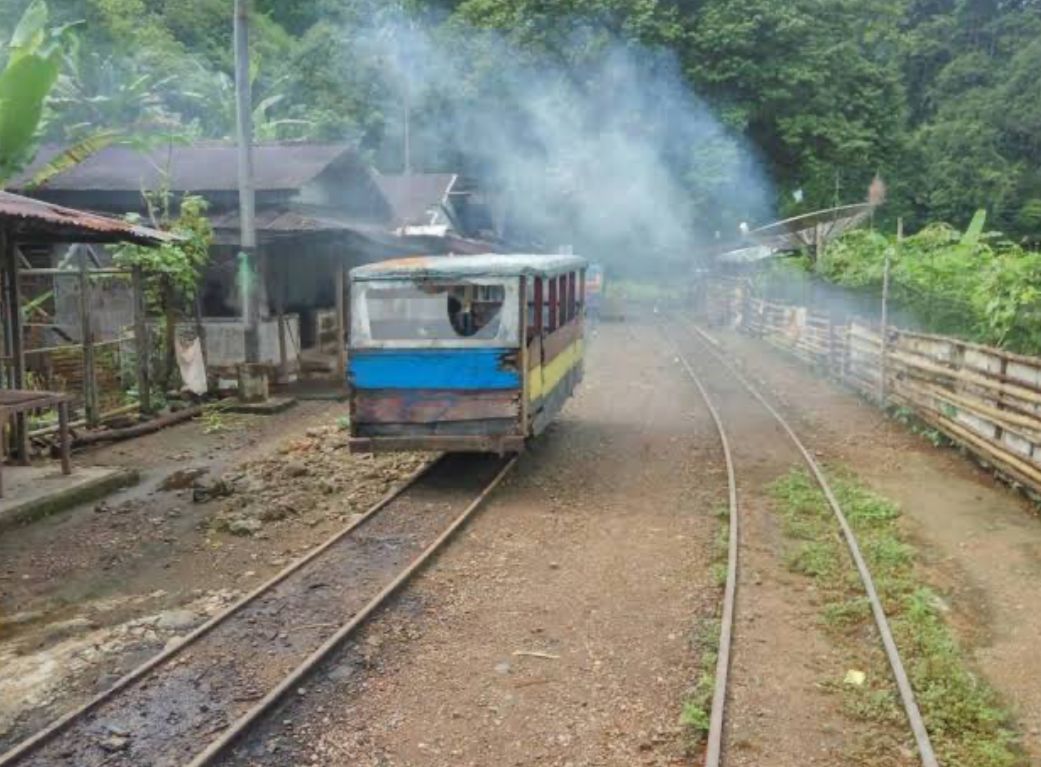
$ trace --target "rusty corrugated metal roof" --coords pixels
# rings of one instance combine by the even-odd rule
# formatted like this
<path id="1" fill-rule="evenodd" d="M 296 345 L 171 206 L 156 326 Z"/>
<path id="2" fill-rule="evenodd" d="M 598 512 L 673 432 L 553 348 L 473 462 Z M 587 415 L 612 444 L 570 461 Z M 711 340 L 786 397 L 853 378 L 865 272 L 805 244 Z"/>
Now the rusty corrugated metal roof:
<path id="1" fill-rule="evenodd" d="M 142 189 L 168 188 L 178 192 L 238 192 L 237 172 L 238 162 L 236 146 L 228 142 L 201 142 L 193 145 L 174 145 L 145 151 L 128 146 L 109 146 L 49 180 L 39 191 L 93 191 L 138 193 Z M 253 146 L 254 184 L 256 191 L 295 191 L 304 186 L 336 162 L 358 162 L 356 155 L 347 144 L 259 143 Z M 47 146 L 41 149 L 34 163 L 9 185 L 15 189 L 31 180 L 36 170 L 57 154 L 57 147 Z"/>
<path id="2" fill-rule="evenodd" d="M 85 242 L 134 242 L 138 244 L 153 246 L 180 240 L 176 235 L 142 226 L 123 220 L 71 208 L 56 205 L 0 190 L 0 227 L 12 231 L 14 237 L 52 241 Z"/>
<path id="3" fill-rule="evenodd" d="M 350 271 L 351 280 L 359 281 L 408 279 L 421 280 L 490 277 L 550 276 L 586 268 L 588 264 L 586 259 L 572 255 L 534 254 L 503 254 L 488 253 L 478 255 L 405 257 L 359 266 Z"/>

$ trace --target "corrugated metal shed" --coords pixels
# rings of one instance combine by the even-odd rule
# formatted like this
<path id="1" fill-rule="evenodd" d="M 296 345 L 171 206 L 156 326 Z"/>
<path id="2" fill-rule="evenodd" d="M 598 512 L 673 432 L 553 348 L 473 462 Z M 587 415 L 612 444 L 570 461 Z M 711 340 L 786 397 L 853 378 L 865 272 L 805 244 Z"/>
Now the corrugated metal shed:
<path id="1" fill-rule="evenodd" d="M 405 279 L 444 279 L 498 276 L 506 277 L 519 276 L 550 276 L 570 271 L 583 269 L 589 264 L 584 258 L 568 255 L 483 254 L 478 255 L 451 257 L 418 257 L 397 259 L 361 266 L 351 270 L 350 275 L 353 280 L 363 281 Z"/>
<path id="2" fill-rule="evenodd" d="M 151 246 L 178 241 L 178 237 L 169 233 L 133 224 L 127 221 L 51 204 L 8 192 L 0 191 L 0 228 L 9 231 L 14 238 L 25 240 L 110 243 L 127 241 Z"/>

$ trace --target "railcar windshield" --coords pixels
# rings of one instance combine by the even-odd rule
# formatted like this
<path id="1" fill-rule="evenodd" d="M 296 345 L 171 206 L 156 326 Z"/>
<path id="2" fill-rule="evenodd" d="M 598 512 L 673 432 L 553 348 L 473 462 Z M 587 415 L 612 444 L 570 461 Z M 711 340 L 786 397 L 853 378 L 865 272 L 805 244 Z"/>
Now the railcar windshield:
<path id="1" fill-rule="evenodd" d="M 352 345 L 423 346 L 425 341 L 439 346 L 472 345 L 515 345 L 518 341 L 518 312 L 517 285 L 510 283 L 476 281 L 442 282 L 372 281 L 356 283 L 352 286 Z"/>

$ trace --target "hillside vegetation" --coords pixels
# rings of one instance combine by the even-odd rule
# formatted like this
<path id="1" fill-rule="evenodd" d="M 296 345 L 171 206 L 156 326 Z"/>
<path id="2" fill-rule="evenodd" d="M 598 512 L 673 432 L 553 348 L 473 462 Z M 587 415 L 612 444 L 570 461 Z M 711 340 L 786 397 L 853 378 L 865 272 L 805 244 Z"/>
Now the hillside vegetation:
<path id="1" fill-rule="evenodd" d="M 397 6 L 366 0 L 258 0 L 254 52 L 257 135 L 261 138 L 341 139 L 358 143 L 377 166 L 390 172 L 402 168 L 403 91 L 374 36 L 386 28 L 430 29 L 447 47 L 473 45 L 473 30 L 494 30 L 533 62 L 547 61 L 564 68 L 578 85 L 609 43 L 670 54 L 683 78 L 749 146 L 771 180 L 778 215 L 861 199 L 876 171 L 889 183 L 886 219 L 903 216 L 912 232 L 935 220 L 966 222 L 978 207 L 988 208 L 991 225 L 1015 239 L 1037 240 L 1041 230 L 1041 4 L 1032 0 L 613 0 L 410 2 Z M 70 142 L 89 128 L 135 129 L 139 135 L 229 136 L 233 128 L 231 14 L 228 0 L 64 0 L 50 5 L 56 23 L 84 19 L 51 105 L 46 138 Z M 466 167 L 467 158 L 447 141 L 441 117 L 462 102 L 482 101 L 506 109 L 495 98 L 504 86 L 493 54 L 473 55 L 471 75 L 413 103 L 414 165 L 425 170 Z M 0 5 L 0 37 L 6 39 L 27 2 L 16 0 Z M 695 192 L 699 177 L 712 172 L 712 158 L 703 156 L 683 181 Z M 414 68 L 428 65 L 417 50 Z M 708 217 L 713 198 L 701 201 Z M 925 239 L 945 236 L 932 229 Z"/>

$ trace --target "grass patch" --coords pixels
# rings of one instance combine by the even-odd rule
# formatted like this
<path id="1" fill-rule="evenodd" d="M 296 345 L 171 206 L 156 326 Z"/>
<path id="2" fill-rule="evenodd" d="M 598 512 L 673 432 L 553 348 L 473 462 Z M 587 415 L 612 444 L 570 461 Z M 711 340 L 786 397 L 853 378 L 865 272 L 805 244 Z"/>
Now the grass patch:
<path id="1" fill-rule="evenodd" d="M 703 621 L 696 640 L 701 650 L 697 679 L 693 687 L 688 693 L 683 703 L 680 719 L 681 723 L 687 730 L 692 748 L 702 744 L 708 733 L 714 685 L 715 670 L 719 649 L 719 635 L 721 624 L 717 618 Z"/>
<path id="2" fill-rule="evenodd" d="M 974 671 L 943 618 L 943 602 L 914 576 L 915 549 L 902 540 L 896 523 L 900 511 L 893 503 L 863 487 L 847 474 L 830 480 L 871 570 L 940 762 L 947 767 L 1018 767 L 1026 764 L 1009 723 L 1010 717 L 995 693 Z M 823 596 L 822 623 L 836 640 L 848 648 L 851 665 L 867 671 L 867 680 L 860 686 L 827 682 L 843 696 L 843 705 L 851 717 L 877 724 L 880 737 L 860 746 L 852 757 L 859 764 L 889 764 L 895 749 L 911 743 L 903 712 L 873 625 L 870 608 L 828 505 L 808 472 L 792 471 L 774 484 L 772 491 L 783 520 L 786 534 L 796 541 L 788 560 L 791 569 L 814 579 L 815 588 Z"/>
<path id="3" fill-rule="evenodd" d="M 715 681 L 715 673 L 719 650 L 719 635 L 722 623 L 718 616 L 702 622 L 694 638 L 694 645 L 701 651 L 695 682 L 685 696 L 680 716 L 680 722 L 687 732 L 690 750 L 694 750 L 704 742 L 708 732 Z M 713 514 L 719 521 L 712 547 L 712 561 L 710 569 L 713 580 L 719 589 L 724 589 L 726 582 L 729 547 L 730 525 L 728 504 L 719 504 L 712 509 Z"/>

